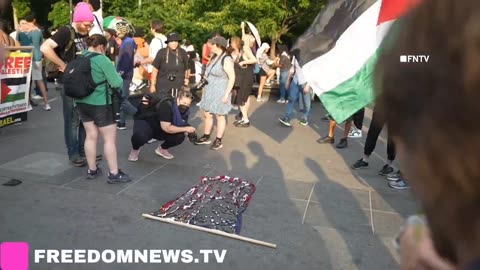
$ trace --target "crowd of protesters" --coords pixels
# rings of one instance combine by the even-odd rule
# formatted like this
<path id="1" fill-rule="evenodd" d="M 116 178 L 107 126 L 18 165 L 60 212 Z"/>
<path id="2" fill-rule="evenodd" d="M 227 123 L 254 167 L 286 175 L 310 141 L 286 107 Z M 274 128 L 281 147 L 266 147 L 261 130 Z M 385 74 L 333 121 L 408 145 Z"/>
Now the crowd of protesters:
<path id="1" fill-rule="evenodd" d="M 304 76 L 299 62 L 285 46 L 280 46 L 276 58 L 269 55 L 270 46 L 265 42 L 256 50 L 255 39 L 242 22 L 242 36 L 228 39 L 216 33 L 205 43 L 199 58 L 192 43 L 184 41 L 178 32 L 165 33 L 165 25 L 159 20 L 152 20 L 150 30 L 153 37 L 147 48 L 134 37 L 135 29 L 129 24 L 118 24 L 115 29 L 104 29 L 94 0 L 75 6 L 72 24 L 60 28 L 45 41 L 33 15 L 23 18 L 15 32 L 9 35 L 5 22 L 0 22 L 0 54 L 5 57 L 4 46 L 33 46 L 32 80 L 37 88 L 31 99 L 43 99 L 43 110 L 51 110 L 42 69 L 44 58 L 58 67 L 61 83 L 63 71 L 78 58 L 89 58 L 91 65 L 91 76 L 95 85 L 92 93 L 84 98 L 73 98 L 67 95 L 67 83 L 61 93 L 63 106 L 64 136 L 70 162 L 75 166 L 87 166 L 86 179 L 94 179 L 102 175 L 98 161 L 104 157 L 97 154 L 98 137 L 102 135 L 105 158 L 108 165 L 107 182 L 112 184 L 129 182 L 133 179 L 118 167 L 116 144 L 117 130 L 126 130 L 129 115 L 133 116 L 132 149 L 127 160 L 134 162 L 139 161 L 140 147 L 157 140 L 162 142 L 155 150 L 156 154 L 166 159 L 174 159 L 170 149 L 181 144 L 187 137 L 196 145 L 209 145 L 214 150 L 220 150 L 227 126 L 226 116 L 237 105 L 240 110 L 235 117 L 234 127 L 250 128 L 250 98 L 256 75 L 260 78 L 256 102 L 264 102 L 263 90 L 276 76 L 279 83 L 280 96 L 277 102 L 284 105 L 285 115 L 279 119 L 280 124 L 290 128 L 296 106 L 300 113 L 300 124 L 307 127 L 310 123 L 313 93 Z M 388 126 L 387 155 L 386 164 L 377 172 L 389 180 L 388 186 L 395 189 L 409 189 L 411 184 L 425 211 L 425 217 L 414 216 L 408 219 L 404 229 L 398 238 L 403 269 L 478 269 L 478 222 L 475 214 L 478 210 L 479 192 L 478 152 L 475 144 L 478 128 L 472 118 L 478 111 L 477 98 L 478 69 L 475 57 L 479 55 L 475 33 L 456 29 L 475 29 L 480 17 L 480 4 L 473 1 L 460 1 L 454 10 L 449 0 L 427 0 L 405 20 L 405 28 L 397 37 L 398 41 L 379 58 L 376 78 L 382 85 L 366 137 L 363 156 L 350 167 L 355 170 L 369 167 L 370 158 L 385 123 L 396 123 Z M 434 61 L 424 66 L 421 72 L 411 72 L 398 62 L 398 55 L 405 51 L 415 50 L 420 47 L 439 48 L 432 51 Z M 346 121 L 343 136 L 336 146 L 339 150 L 348 148 L 348 138 L 361 138 L 365 109 L 361 109 Z M 142 96 L 140 104 L 134 105 L 129 100 L 135 74 L 142 65 L 145 69 L 148 93 Z M 196 137 L 196 129 L 187 122 L 196 91 L 201 93 L 201 100 L 198 104 L 204 115 L 204 128 L 202 136 Z M 322 144 L 334 144 L 334 129 L 338 123 L 328 115 L 321 119 L 329 123 L 328 134 L 316 141 Z M 397 148 L 402 158 L 402 171 L 393 167 Z M 445 119 L 454 119 L 448 133 L 443 131 Z M 118 118 L 115 113 L 114 96 L 118 96 Z M 451 143 L 451 138 L 465 138 L 462 142 Z M 409 129 L 413 125 L 418 127 L 414 137 Z M 216 119 L 216 135 L 210 139 Z M 438 36 L 448 44 L 438 45 Z M 437 27 L 439 31 L 431 32 L 432 27 Z M 444 69 L 452 70 L 447 76 Z M 139 57 L 142 47 L 146 51 Z M 424 106 L 433 102 L 436 106 Z"/>

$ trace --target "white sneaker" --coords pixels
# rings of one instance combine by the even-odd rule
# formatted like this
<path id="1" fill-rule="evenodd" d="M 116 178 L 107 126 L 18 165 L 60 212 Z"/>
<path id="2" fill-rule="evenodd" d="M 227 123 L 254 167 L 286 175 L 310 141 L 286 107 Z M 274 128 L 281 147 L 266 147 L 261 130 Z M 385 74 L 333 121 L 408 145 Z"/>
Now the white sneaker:
<path id="1" fill-rule="evenodd" d="M 43 109 L 46 111 L 50 111 L 51 109 L 50 105 L 48 103 L 44 105 Z"/>
<path id="2" fill-rule="evenodd" d="M 32 96 L 32 99 L 38 100 L 42 100 L 44 98 L 42 96 L 38 95 L 36 95 L 36 94 Z"/>
<path id="3" fill-rule="evenodd" d="M 153 138 L 151 139 L 147 142 L 147 144 L 151 144 L 157 141 L 157 140 Z"/>
<path id="4" fill-rule="evenodd" d="M 348 134 L 348 137 L 351 138 L 362 138 L 362 131 L 357 128 L 358 127 L 352 126 Z"/>
<path id="5" fill-rule="evenodd" d="M 164 158 L 170 160 L 168 159 L 172 159 L 175 157 L 170 153 L 169 152 L 169 151 L 165 149 L 163 149 L 160 147 L 158 147 L 155 151 L 156 154 Z"/>
<path id="6" fill-rule="evenodd" d="M 195 104 L 197 105 L 195 106 L 200 107 L 201 106 L 201 102 L 199 102 Z"/>

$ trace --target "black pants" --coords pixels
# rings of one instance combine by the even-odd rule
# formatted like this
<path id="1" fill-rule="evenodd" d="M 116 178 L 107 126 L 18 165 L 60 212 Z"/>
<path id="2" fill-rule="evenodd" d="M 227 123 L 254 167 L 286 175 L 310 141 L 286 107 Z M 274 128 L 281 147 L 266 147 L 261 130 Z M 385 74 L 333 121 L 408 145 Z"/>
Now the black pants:
<path id="1" fill-rule="evenodd" d="M 356 127 L 361 130 L 363 126 L 364 116 L 365 112 L 365 108 L 362 108 L 354 114 L 353 113 L 352 119 L 353 117 L 353 122 L 355 126 Z"/>
<path id="2" fill-rule="evenodd" d="M 370 127 L 368 132 L 364 149 L 364 155 L 370 156 L 375 149 L 378 138 L 385 123 L 384 121 L 380 120 L 380 116 L 374 110 Z M 394 160 L 396 155 L 395 145 L 390 136 L 388 136 L 387 143 L 387 150 L 388 160 Z"/>
<path id="3" fill-rule="evenodd" d="M 131 138 L 132 148 L 135 150 L 137 150 L 144 145 L 153 138 L 165 142 L 160 146 L 164 149 L 168 149 L 172 147 L 180 145 L 184 141 L 185 137 L 185 133 L 170 134 L 164 135 L 166 134 L 156 134 L 148 122 L 144 120 L 135 120 L 133 128 L 133 134 Z"/>

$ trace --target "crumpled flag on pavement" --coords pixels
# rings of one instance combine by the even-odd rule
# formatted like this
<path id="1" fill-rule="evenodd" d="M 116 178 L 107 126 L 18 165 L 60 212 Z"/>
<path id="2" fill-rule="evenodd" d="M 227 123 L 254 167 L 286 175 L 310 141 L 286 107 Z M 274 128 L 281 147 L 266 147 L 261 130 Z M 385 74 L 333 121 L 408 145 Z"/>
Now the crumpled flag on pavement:
<path id="1" fill-rule="evenodd" d="M 157 211 L 150 214 L 154 216 L 167 219 L 172 219 L 175 221 L 203 227 L 211 229 L 215 229 L 230 233 L 240 234 L 242 219 L 242 213 L 246 210 L 256 188 L 254 184 L 238 178 L 234 178 L 227 176 L 217 176 L 215 177 L 203 177 L 200 182 L 185 193 L 176 199 L 166 203 Z"/>

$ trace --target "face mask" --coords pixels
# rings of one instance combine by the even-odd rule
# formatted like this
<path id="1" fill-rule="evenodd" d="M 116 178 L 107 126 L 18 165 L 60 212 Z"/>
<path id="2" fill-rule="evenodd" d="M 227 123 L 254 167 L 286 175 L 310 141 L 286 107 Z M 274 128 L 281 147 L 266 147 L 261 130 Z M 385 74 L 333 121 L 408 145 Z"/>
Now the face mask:
<path id="1" fill-rule="evenodd" d="M 183 114 L 188 111 L 189 107 L 185 105 L 179 105 L 178 107 L 179 109 L 179 111 L 182 115 Z"/>

